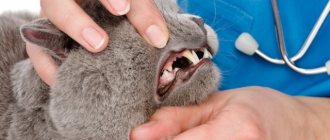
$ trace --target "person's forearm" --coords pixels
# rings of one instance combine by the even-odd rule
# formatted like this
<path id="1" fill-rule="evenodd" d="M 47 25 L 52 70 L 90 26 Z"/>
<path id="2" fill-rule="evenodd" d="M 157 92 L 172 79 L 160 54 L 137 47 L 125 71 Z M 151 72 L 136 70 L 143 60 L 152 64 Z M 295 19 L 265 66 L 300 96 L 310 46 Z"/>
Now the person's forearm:
<path id="1" fill-rule="evenodd" d="M 317 139 L 330 139 L 330 134 L 328 133 L 330 130 L 330 98 L 323 98 L 305 97 L 297 97 L 297 99 L 301 101 L 311 110 L 310 114 L 306 114 L 307 116 L 311 116 L 309 122 L 313 128 L 317 134 L 317 135 L 314 136 L 318 136 Z"/>

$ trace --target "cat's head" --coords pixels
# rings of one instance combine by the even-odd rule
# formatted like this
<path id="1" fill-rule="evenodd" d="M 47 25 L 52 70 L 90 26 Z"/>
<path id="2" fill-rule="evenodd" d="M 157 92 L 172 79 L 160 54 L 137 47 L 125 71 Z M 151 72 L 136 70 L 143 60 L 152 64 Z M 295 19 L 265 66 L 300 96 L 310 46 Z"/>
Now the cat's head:
<path id="1" fill-rule="evenodd" d="M 118 113 L 110 111 L 116 108 L 124 110 L 133 109 L 138 106 L 147 108 L 154 105 L 185 105 L 198 102 L 207 97 L 207 95 L 217 90 L 220 77 L 219 71 L 210 59 L 216 52 L 218 48 L 218 41 L 215 32 L 198 17 L 181 12 L 176 4 L 173 0 L 157 0 L 156 2 L 166 21 L 170 32 L 170 38 L 168 43 L 165 48 L 161 49 L 152 47 L 138 34 L 134 28 L 128 21 L 126 17 L 116 17 L 111 15 L 98 1 L 92 0 L 85 0 L 82 4 L 83 9 L 108 33 L 110 40 L 107 48 L 103 51 L 99 53 L 90 53 L 56 28 L 47 19 L 40 19 L 25 25 L 21 28 L 21 32 L 24 39 L 29 42 L 45 48 L 49 52 L 57 59 L 60 64 L 55 82 L 51 89 L 50 112 L 58 129 L 69 130 L 65 128 L 72 123 L 84 125 L 89 126 L 98 124 L 105 125 L 112 120 L 111 116 L 118 115 Z"/>
<path id="2" fill-rule="evenodd" d="M 116 91 L 127 100 L 126 96 L 142 96 L 143 93 L 145 98 L 153 95 L 158 103 L 168 100 L 178 100 L 187 99 L 180 102 L 187 103 L 204 96 L 217 88 L 218 84 L 219 75 L 217 70 L 211 62 L 210 59 L 216 52 L 218 48 L 218 41 L 215 32 L 207 25 L 203 21 L 200 17 L 182 13 L 176 4 L 174 0 L 157 0 L 156 2 L 166 21 L 170 32 L 170 38 L 166 47 L 162 49 L 154 48 L 148 45 L 134 29 L 125 17 L 115 17 L 111 15 L 97 2 L 87 0 L 82 4 L 85 11 L 107 32 L 111 39 L 106 49 L 102 52 L 95 54 L 89 53 L 67 36 L 54 27 L 48 20 L 44 19 L 37 20 L 22 27 L 22 33 L 25 40 L 32 43 L 45 48 L 61 61 L 58 75 L 52 92 L 56 92 L 57 87 L 62 89 L 57 92 L 70 92 L 64 89 L 68 89 L 83 93 L 102 86 L 110 95 Z M 166 99 L 173 96 L 176 98 Z"/>

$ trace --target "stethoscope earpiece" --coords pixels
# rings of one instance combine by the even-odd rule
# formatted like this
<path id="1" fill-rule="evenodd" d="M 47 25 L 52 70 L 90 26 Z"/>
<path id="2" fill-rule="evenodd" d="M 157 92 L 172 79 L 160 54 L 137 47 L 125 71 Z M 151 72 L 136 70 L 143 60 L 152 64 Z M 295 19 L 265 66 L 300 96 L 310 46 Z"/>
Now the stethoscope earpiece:
<path id="1" fill-rule="evenodd" d="M 259 46 L 258 42 L 248 33 L 242 33 L 237 39 L 235 42 L 235 45 L 236 49 L 243 53 L 251 56 L 258 50 Z"/>

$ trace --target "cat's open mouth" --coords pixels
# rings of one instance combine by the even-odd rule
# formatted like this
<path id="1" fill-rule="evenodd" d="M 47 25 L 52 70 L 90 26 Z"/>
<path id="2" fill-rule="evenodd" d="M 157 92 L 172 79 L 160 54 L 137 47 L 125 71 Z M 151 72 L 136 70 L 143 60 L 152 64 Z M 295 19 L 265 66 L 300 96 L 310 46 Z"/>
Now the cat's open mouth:
<path id="1" fill-rule="evenodd" d="M 176 86 L 185 82 L 189 80 L 198 68 L 202 67 L 205 63 L 211 63 L 210 59 L 212 59 L 212 55 L 210 52 L 208 47 L 204 47 L 202 48 L 193 50 L 187 49 L 184 50 L 179 52 L 172 52 L 167 59 L 163 65 L 162 69 L 161 69 L 159 77 L 157 90 L 158 100 L 162 101 L 168 97 L 171 92 L 174 88 Z"/>

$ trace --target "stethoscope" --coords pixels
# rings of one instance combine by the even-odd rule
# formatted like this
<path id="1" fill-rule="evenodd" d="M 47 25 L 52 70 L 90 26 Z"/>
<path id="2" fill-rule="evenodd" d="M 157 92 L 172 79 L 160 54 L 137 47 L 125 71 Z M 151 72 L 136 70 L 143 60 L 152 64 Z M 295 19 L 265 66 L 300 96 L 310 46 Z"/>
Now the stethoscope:
<path id="1" fill-rule="evenodd" d="M 240 51 L 248 55 L 252 55 L 256 54 L 260 56 L 262 58 L 271 63 L 282 65 L 286 64 L 287 65 L 293 70 L 299 73 L 307 75 L 312 75 L 324 73 L 328 73 L 330 76 L 330 60 L 326 62 L 325 66 L 317 68 L 311 69 L 307 69 L 299 67 L 295 64 L 295 62 L 302 58 L 310 47 L 315 38 L 328 15 L 330 10 L 330 0 L 328 2 L 326 6 L 320 16 L 309 35 L 305 41 L 303 45 L 296 55 L 290 58 L 289 57 L 286 50 L 283 32 L 281 20 L 280 18 L 278 5 L 277 0 L 272 0 L 272 7 L 275 21 L 277 41 L 278 41 L 278 47 L 281 53 L 282 59 L 278 59 L 272 58 L 265 54 L 259 50 L 258 51 L 259 45 L 255 39 L 248 33 L 242 33 L 237 39 L 235 43 L 236 48 Z"/>

